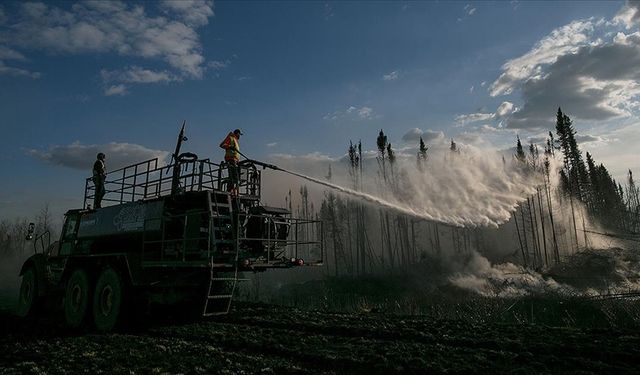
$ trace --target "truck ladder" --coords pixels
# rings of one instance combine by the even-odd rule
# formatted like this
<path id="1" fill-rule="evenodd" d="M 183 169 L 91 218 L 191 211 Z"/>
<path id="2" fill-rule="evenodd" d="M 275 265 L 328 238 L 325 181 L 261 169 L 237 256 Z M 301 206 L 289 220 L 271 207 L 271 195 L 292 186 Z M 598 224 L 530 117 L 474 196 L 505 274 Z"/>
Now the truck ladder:
<path id="1" fill-rule="evenodd" d="M 225 315 L 229 312 L 238 280 L 239 252 L 239 236 L 237 231 L 239 216 L 234 214 L 233 205 L 229 193 L 212 192 L 211 197 L 214 199 L 210 202 L 211 210 L 211 218 L 213 238 L 213 250 L 215 254 L 210 257 L 211 267 L 210 276 L 210 280 L 203 312 L 203 316 Z M 232 269 L 224 272 L 216 271 L 214 264 L 214 257 L 222 254 L 229 244 L 233 245 L 234 258 Z"/>

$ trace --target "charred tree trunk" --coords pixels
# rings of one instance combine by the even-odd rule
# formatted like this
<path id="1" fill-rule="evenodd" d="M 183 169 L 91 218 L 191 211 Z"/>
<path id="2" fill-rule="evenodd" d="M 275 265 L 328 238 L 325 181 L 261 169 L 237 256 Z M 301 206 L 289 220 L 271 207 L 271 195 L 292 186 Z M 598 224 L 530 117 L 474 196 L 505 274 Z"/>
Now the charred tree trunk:
<path id="1" fill-rule="evenodd" d="M 538 204 L 539 212 L 541 223 L 543 242 L 545 264 L 548 268 L 549 264 L 549 263 L 547 247 L 546 234 L 543 209 L 543 205 L 539 188 L 537 188 L 537 192 Z"/>
<path id="2" fill-rule="evenodd" d="M 519 242 L 522 255 L 523 261 L 525 267 L 528 267 L 527 260 L 527 258 L 523 244 L 522 237 L 521 237 L 517 219 L 517 215 L 518 214 L 514 215 L 514 220 L 516 228 L 517 235 Z"/>

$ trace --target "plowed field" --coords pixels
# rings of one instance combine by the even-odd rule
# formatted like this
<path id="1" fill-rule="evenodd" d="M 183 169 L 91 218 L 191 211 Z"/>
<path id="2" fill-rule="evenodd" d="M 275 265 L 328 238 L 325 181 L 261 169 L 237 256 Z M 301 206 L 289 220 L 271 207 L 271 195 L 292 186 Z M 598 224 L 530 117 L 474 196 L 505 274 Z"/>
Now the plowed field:
<path id="1" fill-rule="evenodd" d="M 55 319 L 23 320 L 6 313 L 0 313 L 0 373 L 14 374 L 31 373 L 61 374 L 66 373 L 264 373 L 328 373 L 332 374 L 355 373 L 379 374 L 448 372 L 453 373 L 638 373 L 640 369 L 637 364 L 640 357 L 640 332 L 633 330 L 555 328 L 526 324 L 478 324 L 448 320 L 433 320 L 423 316 L 403 316 L 372 313 L 350 314 L 305 311 L 297 309 L 257 304 L 237 303 L 229 316 L 194 322 L 178 322 L 168 318 L 147 320 L 121 332 L 109 334 L 97 334 L 89 331 L 70 333 Z"/>

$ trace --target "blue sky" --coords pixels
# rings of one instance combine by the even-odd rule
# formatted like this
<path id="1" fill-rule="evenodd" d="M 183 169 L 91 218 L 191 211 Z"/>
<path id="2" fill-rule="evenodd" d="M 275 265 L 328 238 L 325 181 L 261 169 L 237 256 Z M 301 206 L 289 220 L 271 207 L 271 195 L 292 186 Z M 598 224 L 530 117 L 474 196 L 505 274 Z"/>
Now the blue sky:
<path id="1" fill-rule="evenodd" d="M 241 141 L 243 151 L 253 158 L 271 160 L 294 156 L 320 162 L 335 160 L 344 155 L 349 140 L 363 140 L 364 149 L 374 149 L 377 131 L 383 128 L 400 154 L 412 155 L 420 135 L 431 145 L 444 144 L 453 136 L 459 143 L 498 149 L 512 147 L 517 133 L 523 140 L 539 141 L 550 129 L 558 105 L 573 118 L 585 148 L 621 179 L 628 167 L 637 171 L 640 134 L 638 115 L 640 44 L 638 1 L 501 2 L 224 2 L 186 1 L 146 2 L 1 2 L 0 7 L 0 110 L 2 127 L 0 169 L 7 178 L 0 179 L 0 217 L 31 216 L 47 201 L 56 214 L 79 204 L 96 152 L 106 151 L 108 169 L 155 156 L 165 157 L 172 148 L 181 121 L 188 120 L 189 148 L 203 157 L 222 158 L 218 144 L 228 131 L 240 126 L 246 134 Z"/>

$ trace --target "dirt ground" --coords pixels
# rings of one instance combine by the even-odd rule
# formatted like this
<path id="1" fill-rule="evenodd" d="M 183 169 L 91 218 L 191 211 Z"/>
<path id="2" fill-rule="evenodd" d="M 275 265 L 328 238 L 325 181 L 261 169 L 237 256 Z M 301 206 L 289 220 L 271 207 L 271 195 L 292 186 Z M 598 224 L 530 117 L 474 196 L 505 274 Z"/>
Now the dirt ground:
<path id="1" fill-rule="evenodd" d="M 638 373 L 637 359 L 640 355 L 640 331 L 631 330 L 556 328 L 534 325 L 510 324 L 474 324 L 450 320 L 435 321 L 423 316 L 402 316 L 373 313 L 347 314 L 310 311 L 260 304 L 236 303 L 231 314 L 220 318 L 188 322 L 178 322 L 165 318 L 146 319 L 135 327 L 113 334 L 70 333 L 55 319 L 23 320 L 4 312 L 0 313 L 0 374 L 40 373 L 45 374 L 80 373 L 179 373 L 266 374 L 303 373 L 324 374 L 364 373 L 371 374 L 448 372 L 456 373 Z"/>

